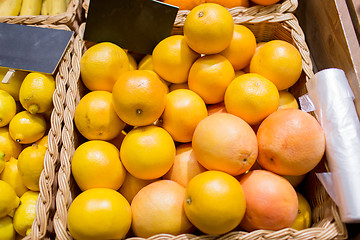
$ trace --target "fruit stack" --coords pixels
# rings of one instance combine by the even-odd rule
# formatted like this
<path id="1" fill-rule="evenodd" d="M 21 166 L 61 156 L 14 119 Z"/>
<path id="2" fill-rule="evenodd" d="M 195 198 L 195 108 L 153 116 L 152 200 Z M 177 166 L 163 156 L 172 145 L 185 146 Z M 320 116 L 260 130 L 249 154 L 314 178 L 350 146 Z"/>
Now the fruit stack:
<path id="1" fill-rule="evenodd" d="M 39 239 L 40 236 L 45 236 L 49 222 L 49 210 L 54 201 L 53 192 L 53 183 L 55 179 L 55 169 L 58 164 L 59 148 L 61 133 L 61 128 L 64 106 L 65 91 L 69 69 L 70 54 L 73 48 L 69 47 L 59 63 L 59 67 L 54 76 L 35 72 L 16 71 L 7 83 L 4 78 L 9 69 L 0 67 L 0 191 L 0 239 L 9 240 L 26 238 Z M 65 26 L 49 26 L 49 28 L 62 29 L 69 29 Z"/>
<path id="2" fill-rule="evenodd" d="M 230 238 L 245 236 L 251 239 L 261 239 L 279 234 L 279 238 L 296 237 L 331 239 L 339 235 L 335 227 L 342 224 L 330 217 L 321 221 L 311 217 L 311 211 L 329 197 L 317 192 L 311 199 L 306 193 L 311 189 L 303 188 L 303 179 L 320 163 L 325 151 L 325 141 L 324 134 L 319 124 L 313 116 L 300 110 L 296 98 L 306 91 L 303 83 L 313 74 L 309 53 L 295 17 L 291 14 L 272 16 L 272 22 L 259 21 L 255 24 L 235 22 L 227 9 L 218 4 L 206 3 L 191 9 L 181 28 L 181 34 L 173 35 L 161 41 L 154 49 L 152 54 L 136 59 L 139 55 L 127 51 L 112 43 L 106 42 L 95 44 L 82 53 L 79 48 L 83 44 L 75 44 L 74 69 L 80 69 L 79 76 L 87 91 L 78 99 L 76 94 L 81 92 L 78 84 L 70 83 L 64 118 L 75 121 L 65 121 L 63 132 L 63 145 L 57 197 L 57 210 L 54 220 L 55 233 L 59 239 L 119 239 L 130 237 L 169 239 L 182 234 L 186 239 L 199 235 L 225 235 Z M 70 192 L 71 179 L 70 172 L 80 192 Z M 312 231 L 310 227 L 313 221 L 319 231 Z M 78 38 L 80 42 L 84 28 L 82 24 Z M 77 137 L 74 126 L 83 138 Z M 322 235 L 330 230 L 332 234 Z"/>
<path id="3" fill-rule="evenodd" d="M 77 30 L 79 26 L 79 22 L 81 18 L 82 11 L 81 2 L 80 0 L 2 0 L 0 3 L 0 22 L 9 23 L 21 24 L 28 25 L 47 25 L 51 24 L 56 25 L 66 25 L 73 30 Z"/>

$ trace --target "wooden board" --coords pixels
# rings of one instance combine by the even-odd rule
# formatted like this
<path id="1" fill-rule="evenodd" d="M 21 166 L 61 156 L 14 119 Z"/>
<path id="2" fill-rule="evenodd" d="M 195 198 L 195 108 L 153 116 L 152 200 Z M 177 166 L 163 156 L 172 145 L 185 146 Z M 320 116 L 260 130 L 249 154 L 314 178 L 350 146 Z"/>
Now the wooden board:
<path id="1" fill-rule="evenodd" d="M 360 41 L 360 1 L 358 0 L 346 0 L 346 1 L 349 11 L 353 24 L 359 43 Z"/>
<path id="2" fill-rule="evenodd" d="M 355 30 L 349 12 L 346 1 L 342 0 L 307 0 L 305 1 L 299 1 L 299 6 L 296 12 L 298 18 L 301 26 L 304 31 L 309 48 L 318 71 L 328 68 L 338 68 L 344 70 L 355 97 L 355 107 L 360 114 L 360 49 Z"/>

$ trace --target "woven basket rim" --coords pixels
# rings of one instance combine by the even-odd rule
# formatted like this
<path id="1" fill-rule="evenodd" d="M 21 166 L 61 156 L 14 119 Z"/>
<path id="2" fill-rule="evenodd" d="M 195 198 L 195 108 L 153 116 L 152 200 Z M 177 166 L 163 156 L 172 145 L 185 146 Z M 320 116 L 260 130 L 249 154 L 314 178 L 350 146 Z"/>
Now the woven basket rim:
<path id="1" fill-rule="evenodd" d="M 267 6 L 257 5 L 250 7 L 236 7 L 228 9 L 230 10 L 235 10 L 241 12 L 245 15 L 263 15 L 271 13 L 284 13 L 288 12 L 292 13 L 295 12 L 298 6 L 298 0 L 285 0 L 281 3 L 279 3 Z M 84 0 L 82 6 L 85 12 L 85 16 L 87 16 L 89 5 L 90 0 Z M 189 10 L 180 10 L 179 12 L 178 10 L 178 15 L 188 14 Z"/>
<path id="2" fill-rule="evenodd" d="M 66 12 L 61 13 L 56 15 L 35 15 L 13 16 L 0 16 L 0 22 L 9 23 L 23 24 L 30 25 L 40 24 L 45 25 L 61 25 L 63 24 L 72 26 L 76 20 L 76 16 L 78 11 L 82 9 L 82 5 L 81 0 L 71 0 L 71 1 L 68 6 Z"/>
<path id="3" fill-rule="evenodd" d="M 218 236 L 206 235 L 198 236 L 191 234 L 184 234 L 176 236 L 168 234 L 159 234 L 151 237 L 152 240 L 163 239 L 213 239 L 285 239 L 289 238 L 300 239 L 332 239 L 336 238 L 341 239 L 346 239 L 346 226 L 341 221 L 336 206 L 332 201 L 331 210 L 334 216 L 330 218 L 326 219 L 316 226 L 300 231 L 289 228 L 283 229 L 279 231 L 263 230 L 258 230 L 250 232 L 237 231 L 233 231 L 222 236 Z M 58 239 L 63 240 L 70 240 L 72 238 L 67 228 L 67 211 L 70 204 L 71 193 L 69 184 L 70 180 L 70 163 L 71 155 L 73 152 L 70 139 L 73 139 L 72 133 L 74 126 L 72 121 L 74 116 L 76 91 L 76 83 L 71 83 L 75 88 L 68 92 L 71 102 L 67 102 L 64 119 L 64 127 L 63 134 L 65 133 L 67 137 L 66 142 L 63 142 L 62 151 L 65 155 L 60 160 L 64 165 L 58 175 L 60 182 L 56 199 L 57 203 L 57 207 L 54 219 L 55 232 Z M 306 79 L 310 79 L 314 75 L 309 50 L 306 43 L 304 34 L 295 16 L 290 13 L 280 14 L 282 13 L 274 13 L 265 15 L 251 16 L 244 16 L 235 11 L 232 13 L 235 24 L 280 23 L 282 27 L 287 28 L 291 33 L 295 46 L 299 49 L 303 62 L 303 69 Z M 82 23 L 79 29 L 79 33 L 75 39 L 74 48 L 75 55 L 78 59 L 73 59 L 73 63 L 77 65 L 72 67 L 79 70 L 76 74 L 80 79 L 80 61 L 84 45 L 83 36 L 86 23 Z M 185 20 L 178 15 L 174 27 L 182 27 Z M 146 238 L 132 237 L 126 240 L 143 240 Z"/>
<path id="4" fill-rule="evenodd" d="M 44 167 L 39 180 L 39 188 L 40 186 L 39 196 L 36 205 L 36 217 L 32 225 L 31 234 L 23 238 L 23 240 L 38 239 L 43 239 L 49 231 L 48 227 L 50 222 L 52 225 L 49 213 L 55 199 L 54 190 L 56 187 L 56 165 L 60 166 L 59 157 L 59 152 L 61 145 L 61 129 L 64 110 L 64 99 L 66 92 L 66 85 L 68 81 L 68 75 L 73 44 L 74 36 L 73 36 L 58 66 L 54 77 L 56 84 L 55 91 L 52 99 L 54 108 L 51 114 L 50 121 L 50 128 L 47 133 L 48 137 L 48 148 L 45 154 L 44 161 Z M 65 25 L 54 25 L 48 24 L 46 25 L 29 25 L 31 26 L 71 31 L 69 27 Z"/>

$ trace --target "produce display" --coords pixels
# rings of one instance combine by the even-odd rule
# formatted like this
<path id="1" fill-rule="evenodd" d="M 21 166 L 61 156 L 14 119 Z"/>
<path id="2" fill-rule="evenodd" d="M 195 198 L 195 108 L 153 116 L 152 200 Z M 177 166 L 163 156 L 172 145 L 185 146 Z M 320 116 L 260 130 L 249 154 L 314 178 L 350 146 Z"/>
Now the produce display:
<path id="1" fill-rule="evenodd" d="M 80 62 L 81 79 L 88 91 L 82 96 L 76 108 L 74 119 L 75 126 L 84 139 L 73 154 L 71 168 L 74 179 L 81 191 L 74 199 L 68 210 L 67 224 L 70 234 L 76 239 L 119 239 L 135 236 L 146 238 L 159 234 L 225 234 L 231 231 L 278 230 L 291 227 L 300 231 L 311 226 L 311 208 L 299 187 L 306 176 L 321 160 L 325 151 L 325 137 L 320 125 L 313 116 L 298 109 L 298 103 L 289 90 L 300 78 L 302 71 L 302 61 L 299 51 L 291 44 L 281 39 L 257 43 L 255 36 L 247 26 L 235 25 L 228 10 L 223 6 L 212 3 L 203 3 L 193 8 L 185 20 L 183 34 L 172 35 L 158 43 L 151 55 L 140 56 L 109 42 L 98 43 L 87 49 Z"/>
<path id="2" fill-rule="evenodd" d="M 15 239 L 16 236 L 24 237 L 30 234 L 32 224 L 35 218 L 35 213 L 36 203 L 40 192 L 39 181 L 40 175 L 44 167 L 44 159 L 48 144 L 48 140 L 47 133 L 50 127 L 50 116 L 53 106 L 52 101 L 52 97 L 55 90 L 55 81 L 52 76 L 34 72 L 30 73 L 17 70 L 8 83 L 0 83 L 0 159 L 0 239 L 8 240 Z M 8 69 L 4 68 L 0 68 L 0 79 L 3 79 Z"/>
<path id="3" fill-rule="evenodd" d="M 56 15 L 61 13 L 66 12 L 68 6 L 71 0 L 2 0 L 0 3 L 0 17 L 5 16 L 16 16 L 39 15 Z"/>

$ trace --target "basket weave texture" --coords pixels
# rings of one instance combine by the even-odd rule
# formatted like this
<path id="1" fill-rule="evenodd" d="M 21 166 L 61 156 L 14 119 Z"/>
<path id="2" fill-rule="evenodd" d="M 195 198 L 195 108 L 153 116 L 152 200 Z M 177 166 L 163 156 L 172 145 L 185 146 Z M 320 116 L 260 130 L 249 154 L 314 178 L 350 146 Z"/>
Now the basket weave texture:
<path id="1" fill-rule="evenodd" d="M 293 12 L 297 9 L 298 5 L 298 1 L 296 0 L 285 0 L 280 3 L 267 6 L 257 5 L 248 8 L 244 7 L 237 7 L 229 9 L 238 12 L 238 14 L 245 15 L 253 16 L 254 15 L 265 15 L 271 13 L 280 13 Z M 90 0 L 84 0 L 82 6 L 84 8 L 85 12 L 85 16 L 87 16 L 89 5 Z M 181 10 L 177 12 L 179 16 L 180 15 L 188 14 L 189 10 Z"/>
<path id="2" fill-rule="evenodd" d="M 320 239 L 324 240 L 331 239 L 346 239 L 347 233 L 345 226 L 340 219 L 337 207 L 331 199 L 317 179 L 314 173 L 309 173 L 307 178 L 310 183 L 306 190 L 306 196 L 312 207 L 312 227 L 299 231 L 289 228 L 283 229 L 279 231 L 261 230 L 250 232 L 239 231 L 235 230 L 222 236 L 184 234 L 176 236 L 165 234 L 161 234 L 150 237 L 149 240 L 185 240 L 189 239 L 204 240 L 212 240 L 219 239 L 224 240 L 247 239 L 251 240 L 258 239 Z M 58 190 L 56 198 L 56 211 L 54 219 L 54 224 L 56 239 L 65 240 L 69 240 L 73 239 L 67 227 L 67 215 L 69 206 L 77 194 L 74 187 L 76 184 L 71 175 L 71 158 L 75 150 L 81 143 L 77 142 L 77 134 L 74 130 L 74 124 L 73 122 L 76 106 L 81 96 L 80 63 L 81 57 L 85 50 L 85 43 L 83 40 L 83 35 L 85 27 L 85 23 L 80 26 L 78 35 L 74 41 L 74 54 L 72 60 L 72 66 L 74 77 L 70 78 L 68 90 L 66 96 L 66 104 L 64 114 L 64 127 L 62 133 L 62 140 L 63 140 L 60 159 L 61 165 L 58 174 Z M 306 93 L 305 82 L 313 76 L 312 63 L 309 50 L 305 41 L 304 33 L 300 27 L 298 21 L 293 14 L 289 13 L 256 14 L 251 16 L 247 15 L 242 15 L 242 10 L 231 9 L 235 24 L 241 24 L 247 26 L 255 35 L 258 42 L 268 41 L 276 39 L 284 40 L 293 44 L 300 52 L 303 63 L 303 72 L 299 80 L 290 90 L 297 98 Z M 179 14 L 176 19 L 172 34 L 182 34 L 183 27 L 186 14 L 181 15 Z M 131 237 L 126 240 L 143 240 L 143 238 Z M 325 160 L 322 165 L 324 167 L 319 171 L 326 171 L 325 164 Z"/>
<path id="3" fill-rule="evenodd" d="M 54 232 L 53 227 L 52 219 L 55 212 L 55 196 L 57 188 L 57 180 L 56 176 L 57 170 L 60 166 L 59 156 L 59 152 L 61 148 L 61 134 L 63 123 L 64 109 L 66 90 L 66 85 L 68 84 L 70 69 L 71 71 L 71 54 L 73 50 L 73 44 L 74 38 L 73 36 L 62 58 L 54 75 L 56 86 L 52 99 L 54 108 L 53 108 L 50 119 L 50 129 L 48 133 L 48 147 L 44 159 L 44 168 L 40 176 L 39 183 L 40 191 L 38 200 L 36 206 L 36 217 L 32 225 L 31 234 L 23 238 L 23 240 L 29 240 L 50 239 Z M 70 28 L 65 25 L 42 25 L 37 27 L 65 30 L 70 31 Z"/>
<path id="4" fill-rule="evenodd" d="M 69 4 L 66 12 L 60 14 L 54 15 L 35 15 L 13 16 L 6 16 L 0 17 L 0 22 L 5 23 L 10 23 L 28 25 L 66 25 L 72 30 L 76 31 L 78 30 L 82 12 L 82 0 L 72 0 Z"/>

